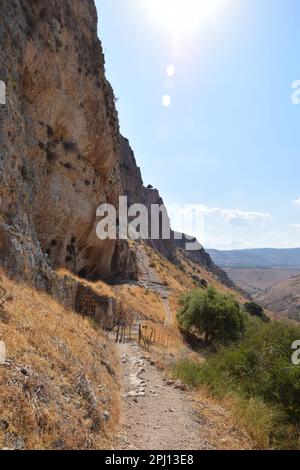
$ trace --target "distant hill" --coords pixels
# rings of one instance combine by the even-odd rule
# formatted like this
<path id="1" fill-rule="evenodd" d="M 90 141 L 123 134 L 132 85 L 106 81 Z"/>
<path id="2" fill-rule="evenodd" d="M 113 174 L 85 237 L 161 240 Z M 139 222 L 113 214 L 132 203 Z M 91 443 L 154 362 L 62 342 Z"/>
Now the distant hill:
<path id="1" fill-rule="evenodd" d="M 275 285 L 271 287 L 264 292 L 259 294 L 254 297 L 256 301 L 260 303 L 263 306 L 283 316 L 296 320 L 300 321 L 300 275 L 290 278 Z"/>
<path id="2" fill-rule="evenodd" d="M 276 284 L 286 281 L 292 277 L 300 274 L 300 268 L 271 268 L 257 267 L 255 268 L 225 268 L 225 270 L 231 280 L 245 292 L 252 296 L 262 293 Z"/>
<path id="3" fill-rule="evenodd" d="M 300 268 L 300 248 L 286 249 L 279 249 L 267 248 L 265 249 L 251 249 L 243 250 L 221 251 L 212 249 L 206 250 L 212 258 L 215 264 L 223 268 L 256 268 L 263 267 Z"/>

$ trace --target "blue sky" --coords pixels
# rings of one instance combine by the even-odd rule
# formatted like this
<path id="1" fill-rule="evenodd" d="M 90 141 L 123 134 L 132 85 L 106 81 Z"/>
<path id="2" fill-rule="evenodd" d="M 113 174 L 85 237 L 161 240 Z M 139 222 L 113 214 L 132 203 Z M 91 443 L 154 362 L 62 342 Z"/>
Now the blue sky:
<path id="1" fill-rule="evenodd" d="M 115 89 L 122 133 L 129 139 L 146 183 L 158 187 L 170 211 L 176 229 L 195 232 L 205 247 L 224 249 L 258 247 L 300 247 L 300 188 L 298 183 L 300 171 L 300 107 L 292 104 L 292 83 L 300 78 L 300 0 L 172 0 L 176 10 L 168 11 L 169 0 L 96 0 L 99 18 L 99 34 L 105 51 L 107 76 Z M 182 214 L 190 214 L 192 207 L 199 215 L 202 222 L 194 225 L 188 215 L 183 219 Z M 171 97 L 171 106 L 162 106 L 162 98 L 166 95 Z M 169 78 L 166 72 L 168 65 L 172 65 L 174 74 Z M 215 7 L 207 11 L 210 1 Z"/>

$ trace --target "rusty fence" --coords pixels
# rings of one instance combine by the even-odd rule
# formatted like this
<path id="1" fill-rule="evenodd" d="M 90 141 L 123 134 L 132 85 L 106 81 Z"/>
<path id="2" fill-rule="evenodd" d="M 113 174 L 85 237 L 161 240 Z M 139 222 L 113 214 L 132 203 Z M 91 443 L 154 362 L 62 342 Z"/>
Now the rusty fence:
<path id="1" fill-rule="evenodd" d="M 145 324 L 139 324 L 139 343 L 143 345 L 148 348 L 152 345 L 159 345 L 167 348 L 177 347 L 183 342 L 179 333 L 172 333 L 166 330 L 161 326 L 157 326 Z"/>
<path id="2" fill-rule="evenodd" d="M 180 333 L 172 333 L 164 329 L 163 325 L 158 326 L 154 325 L 150 325 L 145 322 L 136 323 L 123 321 L 121 320 L 116 324 L 112 330 L 113 334 L 115 334 L 115 343 L 123 343 L 132 341 L 136 341 L 143 347 L 149 350 L 152 345 L 159 345 L 166 348 L 178 347 L 182 343 L 182 339 Z"/>

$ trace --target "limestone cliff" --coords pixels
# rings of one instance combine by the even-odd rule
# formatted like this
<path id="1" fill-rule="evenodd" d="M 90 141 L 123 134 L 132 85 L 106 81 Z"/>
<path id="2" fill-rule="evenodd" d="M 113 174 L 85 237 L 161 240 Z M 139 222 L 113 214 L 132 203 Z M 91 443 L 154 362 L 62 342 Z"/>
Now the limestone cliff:
<path id="1" fill-rule="evenodd" d="M 104 59 L 101 44 L 97 36 L 97 15 L 94 0 L 2 0 L 0 20 L 0 79 L 7 84 L 7 105 L 0 108 L 0 179 L 1 197 L 0 220 L 0 259 L 7 269 L 15 275 L 29 280 L 41 286 L 49 279 L 50 267 L 64 266 L 86 277 L 93 278 L 113 276 L 112 263 L 117 243 L 113 241 L 100 242 L 96 235 L 96 209 L 101 202 L 116 204 L 122 189 L 119 170 L 120 140 L 118 121 L 112 88 L 105 78 Z M 117 249 L 120 254 L 121 266 L 114 262 L 117 271 L 133 271 L 134 263 L 125 244 L 118 243 Z"/>

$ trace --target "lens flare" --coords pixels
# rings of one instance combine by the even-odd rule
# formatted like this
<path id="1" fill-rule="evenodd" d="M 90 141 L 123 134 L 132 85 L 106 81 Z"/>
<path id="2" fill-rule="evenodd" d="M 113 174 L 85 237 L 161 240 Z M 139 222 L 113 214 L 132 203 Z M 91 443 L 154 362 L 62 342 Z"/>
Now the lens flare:
<path id="1" fill-rule="evenodd" d="M 174 65 L 168 65 L 166 71 L 167 76 L 170 77 L 174 77 L 175 73 L 175 69 Z"/>
<path id="2" fill-rule="evenodd" d="M 171 101 L 171 96 L 169 95 L 164 95 L 162 99 L 162 103 L 163 107 L 167 108 L 171 105 L 172 99 Z"/>

